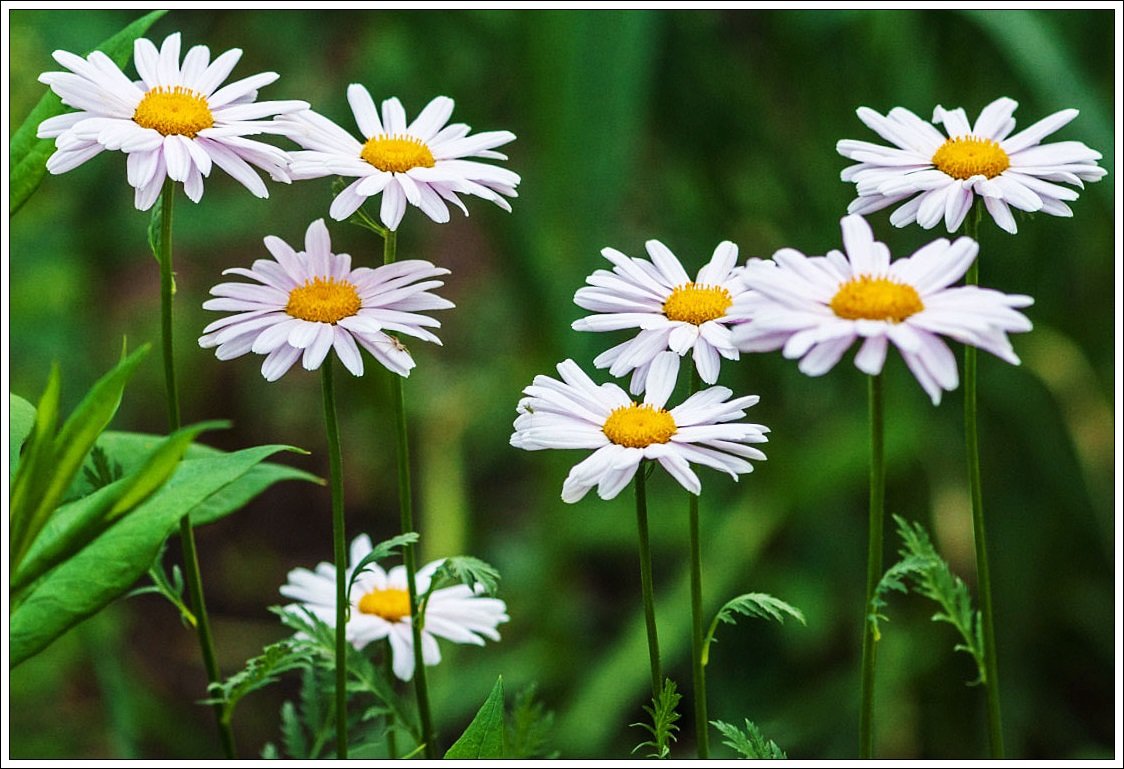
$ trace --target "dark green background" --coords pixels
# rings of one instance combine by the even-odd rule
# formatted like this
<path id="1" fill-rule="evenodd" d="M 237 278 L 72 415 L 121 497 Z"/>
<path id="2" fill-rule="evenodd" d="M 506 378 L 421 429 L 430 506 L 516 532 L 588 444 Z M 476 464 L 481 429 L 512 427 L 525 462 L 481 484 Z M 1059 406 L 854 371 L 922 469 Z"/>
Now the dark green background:
<path id="1" fill-rule="evenodd" d="M 437 227 L 411 207 L 400 231 L 400 257 L 428 258 L 453 270 L 444 292 L 459 305 L 442 315 L 444 348 L 413 344 L 418 366 L 407 385 L 424 558 L 468 551 L 499 566 L 511 617 L 501 644 L 461 649 L 444 643 L 445 662 L 430 673 L 438 721 L 447 746 L 502 672 L 510 691 L 534 681 L 557 716 L 553 745 L 566 757 L 624 756 L 644 735 L 626 724 L 640 720 L 647 684 L 631 500 L 560 502 L 561 481 L 581 452 L 523 453 L 507 445 L 519 390 L 569 355 L 584 364 L 621 336 L 572 333 L 573 296 L 607 244 L 639 256 L 646 238 L 662 239 L 694 272 L 723 238 L 739 244 L 743 259 L 790 246 L 815 254 L 839 245 L 838 222 L 855 190 L 839 181 L 838 138 L 878 140 L 855 116 L 855 108 L 906 106 L 927 119 L 934 105 L 964 106 L 971 117 L 1001 94 L 1018 99 L 1020 127 L 1068 106 L 1082 114 L 1053 138 L 1082 141 L 1104 152 L 1108 178 L 1083 192 L 1072 219 L 1026 217 L 1013 237 L 984 220 L 981 253 L 983 284 L 1035 297 L 1033 332 L 1012 340 L 1025 365 L 1016 368 L 984 355 L 981 368 L 981 431 L 1007 744 L 1012 757 L 1110 756 L 1113 732 L 1113 239 L 1113 15 L 1109 12 L 756 12 L 198 12 L 174 11 L 155 25 L 152 39 L 181 29 L 185 45 L 245 49 L 234 78 L 272 69 L 282 75 L 259 99 L 301 98 L 350 129 L 345 86 L 362 81 L 377 100 L 397 94 L 412 117 L 436 94 L 456 99 L 454 118 L 479 130 L 512 129 L 509 166 L 524 177 L 511 215 L 472 198 L 471 215 Z M 707 613 L 738 592 L 768 591 L 804 609 L 809 627 L 748 621 L 721 629 L 710 664 L 712 718 L 758 722 L 793 758 L 845 758 L 856 754 L 858 666 L 865 552 L 866 452 L 865 382 L 848 358 L 826 377 L 811 380 L 773 353 L 723 365 L 722 383 L 762 397 L 751 418 L 773 427 L 767 461 L 739 483 L 705 470 L 702 515 Z M 10 224 L 11 388 L 36 399 L 52 361 L 61 362 L 68 404 L 116 360 L 123 334 L 133 343 L 158 339 L 158 273 L 144 239 L 148 216 L 134 210 L 121 154 L 108 152 L 63 177 L 50 177 Z M 12 757 L 209 756 L 218 753 L 194 642 L 167 604 L 150 596 L 123 601 L 11 674 Z M 222 270 L 265 256 L 263 235 L 295 242 L 331 202 L 328 180 L 276 185 L 264 202 L 216 170 L 198 206 L 180 196 L 176 222 L 178 356 L 186 420 L 232 418 L 235 428 L 213 440 L 224 448 L 290 442 L 313 452 L 287 461 L 327 474 L 317 377 L 297 368 L 276 384 L 261 380 L 257 355 L 222 364 L 194 343 L 211 314 L 199 307 Z M 328 491 L 294 484 L 273 489 L 241 513 L 197 533 L 222 666 L 229 671 L 283 631 L 268 612 L 289 569 L 330 557 Z M 932 605 L 896 595 L 879 653 L 876 750 L 881 756 L 967 758 L 985 753 L 983 692 L 964 685 L 975 673 L 948 626 L 929 622 Z M 888 510 L 925 523 L 957 573 L 974 582 L 958 390 L 935 409 L 893 353 L 887 368 Z M 340 383 L 349 528 L 380 538 L 396 533 L 397 514 L 387 375 L 369 361 L 368 376 Z M 39 99 L 51 49 L 85 51 L 136 17 L 134 13 L 19 11 L 10 13 L 12 127 Z M 668 672 L 689 689 L 685 494 L 663 474 L 650 485 L 659 626 Z M 152 355 L 128 390 L 117 428 L 163 430 L 161 365 Z M 244 756 L 273 738 L 285 684 L 245 700 L 234 720 Z M 365 230 L 332 222 L 333 244 L 362 264 L 379 260 L 381 245 Z M 937 234 L 891 228 L 882 211 L 870 218 L 878 236 L 903 257 Z M 691 755 L 690 703 L 685 700 L 679 755 Z"/>

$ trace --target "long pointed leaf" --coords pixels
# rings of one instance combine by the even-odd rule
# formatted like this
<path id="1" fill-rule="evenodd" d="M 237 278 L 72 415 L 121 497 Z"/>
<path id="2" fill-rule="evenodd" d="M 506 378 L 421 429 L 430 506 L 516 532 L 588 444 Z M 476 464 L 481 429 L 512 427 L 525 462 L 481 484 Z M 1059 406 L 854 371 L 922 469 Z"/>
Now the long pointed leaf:
<path id="1" fill-rule="evenodd" d="M 137 471 L 89 496 L 58 509 L 41 531 L 20 567 L 13 576 L 10 587 L 14 600 L 18 600 L 19 593 L 52 568 L 75 554 L 116 520 L 144 501 L 170 478 L 191 442 L 203 431 L 229 426 L 224 422 L 208 422 L 182 428 L 164 440 Z"/>
<path id="2" fill-rule="evenodd" d="M 489 758 L 496 759 L 504 757 L 504 703 L 503 680 L 501 675 L 497 681 L 488 697 L 462 735 L 447 751 L 444 758 L 449 759 L 478 759 Z"/>
<path id="3" fill-rule="evenodd" d="M 183 461 L 169 482 L 130 514 L 120 519 L 75 556 L 45 575 L 10 616 L 10 665 L 14 667 L 45 648 L 61 634 L 126 592 L 151 565 L 164 541 L 185 514 L 227 485 L 238 480 L 265 458 L 288 447 L 264 446 L 204 459 Z"/>

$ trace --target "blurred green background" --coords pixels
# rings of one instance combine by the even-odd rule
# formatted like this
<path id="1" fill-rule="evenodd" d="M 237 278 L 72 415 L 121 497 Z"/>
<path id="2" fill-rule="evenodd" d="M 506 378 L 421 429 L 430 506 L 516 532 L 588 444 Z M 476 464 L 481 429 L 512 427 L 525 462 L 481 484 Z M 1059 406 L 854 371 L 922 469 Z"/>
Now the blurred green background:
<path id="1" fill-rule="evenodd" d="M 1034 332 L 1012 340 L 1025 365 L 1015 368 L 985 356 L 981 368 L 981 429 L 1007 745 L 1010 756 L 1085 758 L 1111 756 L 1114 665 L 1113 350 L 1113 21 L 1111 11 L 310 12 L 173 11 L 148 36 L 183 31 L 184 43 L 245 50 L 234 77 L 270 70 L 281 74 L 262 99 L 299 98 L 351 129 L 344 88 L 362 81 L 377 99 L 398 95 L 411 117 L 438 93 L 456 99 L 454 118 L 478 130 L 512 129 L 509 166 L 524 177 L 511 215 L 471 198 L 471 216 L 437 227 L 411 207 L 400 232 L 400 257 L 428 258 L 453 270 L 444 292 L 458 307 L 442 315 L 444 348 L 414 344 L 418 366 L 407 384 L 423 558 L 469 551 L 499 567 L 510 615 L 502 643 L 482 649 L 443 645 L 446 661 L 430 673 L 440 731 L 447 746 L 502 672 L 510 691 L 533 682 L 557 716 L 552 746 L 566 757 L 624 756 L 644 735 L 633 727 L 648 690 L 631 494 L 567 506 L 559 498 L 563 478 L 581 452 L 521 452 L 507 445 L 519 390 L 567 356 L 585 364 L 622 335 L 577 334 L 568 325 L 583 313 L 570 300 L 607 244 L 639 256 L 648 237 L 662 239 L 694 272 L 723 238 L 739 244 L 743 260 L 789 245 L 816 254 L 839 245 L 838 222 L 855 190 L 837 177 L 847 162 L 833 150 L 838 138 L 878 139 L 857 120 L 855 108 L 906 106 L 928 119 L 933 105 L 964 106 L 971 117 L 1000 94 L 1016 98 L 1021 127 L 1068 106 L 1082 114 L 1054 138 L 1082 141 L 1104 152 L 1108 178 L 1083 192 L 1074 218 L 1024 217 L 1014 238 L 984 220 L 982 283 L 1033 297 Z M 704 589 L 708 614 L 737 592 L 768 591 L 804 609 L 808 627 L 748 621 L 721 629 L 709 666 L 711 718 L 755 721 L 795 759 L 855 756 L 866 514 L 866 382 L 847 360 L 815 381 L 774 353 L 723 366 L 723 384 L 762 396 L 750 417 L 772 427 L 767 461 L 739 483 L 703 470 Z M 36 400 L 53 360 L 61 362 L 66 404 L 113 364 L 125 334 L 132 343 L 158 339 L 158 270 L 144 240 L 148 216 L 133 209 L 121 154 L 106 153 L 63 177 L 50 177 L 10 223 L 11 389 Z M 194 637 L 160 599 L 148 596 L 120 602 L 11 674 L 11 757 L 194 757 L 218 754 Z M 186 420 L 230 418 L 236 427 L 212 440 L 223 448 L 289 442 L 313 453 L 285 459 L 327 475 L 317 376 L 296 369 L 274 385 L 261 380 L 257 355 L 222 364 L 194 343 L 211 314 L 199 308 L 222 269 L 263 257 L 265 234 L 296 242 L 331 201 L 327 179 L 271 187 L 264 202 L 218 171 L 198 206 L 179 198 L 176 225 L 178 355 Z M 237 515 L 197 533 L 222 666 L 228 673 L 283 631 L 267 610 L 289 570 L 331 557 L 327 490 L 293 483 L 274 488 Z M 879 654 L 876 753 L 885 757 L 969 758 L 986 751 L 982 690 L 964 685 L 975 672 L 923 598 L 895 596 Z M 956 572 L 975 581 L 958 390 L 935 409 L 893 354 L 887 368 L 888 510 L 925 523 Z M 340 380 L 349 531 L 396 534 L 397 515 L 388 377 L 371 364 L 366 378 Z M 12 131 L 40 97 L 53 49 L 84 52 L 140 14 L 120 11 L 12 11 L 10 17 Z M 690 678 L 685 493 L 663 474 L 650 485 L 659 628 L 668 672 L 687 690 Z M 254 695 L 240 706 L 234 722 L 244 757 L 275 738 L 279 703 L 294 692 L 291 682 Z M 160 360 L 151 356 L 128 390 L 117 428 L 163 431 Z M 334 245 L 362 264 L 381 258 L 381 243 L 360 228 L 330 223 Z M 936 236 L 916 228 L 895 230 L 884 211 L 871 217 L 876 233 L 901 257 Z M 692 755 L 689 697 L 676 755 Z"/>

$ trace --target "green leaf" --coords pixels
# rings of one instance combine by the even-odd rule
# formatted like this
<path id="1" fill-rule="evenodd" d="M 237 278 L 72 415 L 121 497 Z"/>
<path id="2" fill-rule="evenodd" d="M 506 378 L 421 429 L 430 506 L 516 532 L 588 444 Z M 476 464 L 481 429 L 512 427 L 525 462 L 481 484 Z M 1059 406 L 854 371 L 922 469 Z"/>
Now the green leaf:
<path id="1" fill-rule="evenodd" d="M 461 759 L 504 758 L 506 754 L 504 742 L 504 704 L 503 681 L 501 676 L 497 680 L 491 692 L 465 731 L 443 756 L 447 759 Z"/>
<path id="2" fill-rule="evenodd" d="M 648 754 L 649 757 L 662 759 L 669 757 L 671 744 L 676 741 L 676 733 L 679 729 L 677 722 L 681 715 L 675 710 L 681 698 L 676 683 L 671 679 L 666 677 L 658 698 L 652 699 L 652 705 L 642 707 L 652 720 L 651 724 L 639 722 L 630 725 L 646 729 L 653 738 L 634 746 L 632 754 L 643 748 L 649 748 L 652 752 Z"/>
<path id="3" fill-rule="evenodd" d="M 49 570 L 76 553 L 114 521 L 140 504 L 168 480 L 178 465 L 188 445 L 203 431 L 230 426 L 225 422 L 209 422 L 182 428 L 160 443 L 141 467 L 127 477 L 75 502 L 57 509 L 34 542 L 12 579 L 11 590 L 16 595 Z"/>
<path id="4" fill-rule="evenodd" d="M 277 681 L 280 675 L 290 670 L 308 668 L 312 663 L 312 657 L 307 645 L 293 639 L 286 639 L 263 647 L 262 654 L 248 660 L 244 669 L 228 678 L 225 682 L 213 685 L 214 700 L 209 701 L 223 704 L 223 722 L 230 724 L 234 709 L 241 699 L 247 695 Z"/>
<path id="5" fill-rule="evenodd" d="M 500 578 L 500 574 L 495 568 L 483 561 L 471 556 L 453 556 L 445 559 L 432 578 L 430 591 L 434 590 L 433 585 L 442 586 L 452 584 L 463 584 L 475 589 L 479 585 L 485 595 L 493 595 L 497 592 Z"/>
<path id="6" fill-rule="evenodd" d="M 353 571 L 348 584 L 346 595 L 350 595 L 352 586 L 357 578 L 363 573 L 370 570 L 370 565 L 389 556 L 397 549 L 418 541 L 419 535 L 414 532 L 406 532 L 390 539 L 376 544 L 368 554 L 356 564 L 352 565 Z"/>
<path id="7" fill-rule="evenodd" d="M 777 745 L 774 741 L 766 739 L 757 726 L 746 718 L 744 730 L 740 729 L 735 725 L 720 721 L 709 722 L 722 733 L 725 738 L 722 742 L 736 751 L 742 759 L 787 759 L 787 755 Z"/>
<path id="8" fill-rule="evenodd" d="M 737 615 L 773 620 L 783 624 L 786 615 L 793 617 L 802 624 L 807 624 L 801 611 L 787 603 L 770 595 L 762 593 L 748 593 L 736 597 L 727 602 L 719 611 L 713 620 L 704 639 L 702 653 L 702 665 L 708 664 L 709 656 L 709 649 L 720 622 L 736 625 Z"/>
<path id="9" fill-rule="evenodd" d="M 10 543 L 13 566 L 18 565 L 21 553 L 25 551 L 34 537 L 36 523 L 33 519 L 36 503 L 40 497 L 42 488 L 49 484 L 53 465 L 53 439 L 57 423 L 61 384 L 58 366 L 53 365 L 48 381 L 37 407 L 32 431 L 27 439 L 25 455 L 13 479 L 10 494 Z"/>
<path id="10" fill-rule="evenodd" d="M 43 649 L 62 633 L 83 619 L 95 613 L 126 591 L 152 564 L 164 540 L 175 528 L 182 517 L 224 487 L 242 477 L 268 456 L 287 448 L 282 446 L 264 446 L 203 459 L 183 461 L 171 479 L 132 513 L 120 519 L 74 557 L 47 573 L 10 616 L 10 665 L 14 667 Z"/>
<path id="11" fill-rule="evenodd" d="M 9 430 L 10 470 L 10 477 L 14 476 L 18 464 L 20 451 L 31 432 L 35 422 L 36 410 L 32 404 L 17 395 L 10 394 Z"/>
<path id="12" fill-rule="evenodd" d="M 908 594 L 910 581 L 917 592 L 938 604 L 939 610 L 931 617 L 933 621 L 951 623 L 964 641 L 955 645 L 953 650 L 965 652 L 974 658 L 977 669 L 977 679 L 970 684 L 986 684 L 986 672 L 980 612 L 972 610 L 971 598 L 967 587 L 935 550 L 923 526 L 893 515 L 903 545 L 899 552 L 901 560 L 890 567 L 877 585 L 869 608 L 868 621 L 872 624 L 875 640 L 880 640 L 879 620 L 889 621 L 881 611 L 887 606 L 886 596 L 891 589 Z"/>
<path id="13" fill-rule="evenodd" d="M 13 488 L 12 518 L 20 521 L 19 537 L 13 536 L 14 552 L 13 565 L 18 567 L 80 469 L 90 449 L 117 411 L 127 381 L 151 347 L 146 344 L 136 350 L 95 383 L 66 421 L 57 435 L 37 432 L 34 462 L 27 462 L 28 484 L 21 488 L 18 496 Z M 38 446 L 39 434 L 48 442 Z"/>
<path id="14" fill-rule="evenodd" d="M 536 699 L 536 687 L 532 684 L 518 693 L 509 712 L 505 732 L 506 758 L 526 759 L 533 758 L 550 758 L 546 751 L 549 735 L 554 723 L 554 714 Z"/>
<path id="15" fill-rule="evenodd" d="M 52 91 L 48 90 L 29 115 L 15 132 L 10 141 L 10 176 L 9 180 L 10 200 L 9 216 L 13 215 L 30 197 L 40 184 L 46 172 L 46 162 L 54 149 L 54 139 L 37 139 L 38 126 L 45 120 L 69 110 Z M 134 41 L 145 33 L 154 22 L 167 12 L 162 10 L 151 12 L 133 22 L 97 46 L 96 49 L 105 53 L 122 69 L 131 58 Z"/>

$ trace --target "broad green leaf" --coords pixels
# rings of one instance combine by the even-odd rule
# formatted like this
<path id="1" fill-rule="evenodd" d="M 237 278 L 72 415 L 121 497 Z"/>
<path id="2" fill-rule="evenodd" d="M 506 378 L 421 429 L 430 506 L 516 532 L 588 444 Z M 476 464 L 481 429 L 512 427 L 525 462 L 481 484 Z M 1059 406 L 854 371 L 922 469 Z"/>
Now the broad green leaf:
<path id="1" fill-rule="evenodd" d="M 37 139 L 38 126 L 46 119 L 70 111 L 53 92 L 48 90 L 29 115 L 15 132 L 10 141 L 10 177 L 9 181 L 10 199 L 9 216 L 13 215 L 30 197 L 40 184 L 46 172 L 46 162 L 54 149 L 54 139 Z M 164 9 L 148 13 L 98 45 L 96 49 L 104 52 L 120 67 L 124 67 L 131 58 L 134 41 L 143 35 L 155 21 L 165 14 Z"/>
<path id="2" fill-rule="evenodd" d="M 787 603 L 770 595 L 762 593 L 748 593 L 733 598 L 722 607 L 714 618 L 704 638 L 701 659 L 704 666 L 708 663 L 709 649 L 720 622 L 735 624 L 737 615 L 773 620 L 783 624 L 785 615 L 791 616 L 803 624 L 807 624 L 801 611 Z"/>
<path id="3" fill-rule="evenodd" d="M 197 526 L 214 522 L 239 509 L 267 488 L 280 480 L 302 480 L 317 483 L 324 483 L 318 477 L 302 470 L 285 465 L 263 462 L 236 480 L 220 489 L 191 510 L 191 522 Z M 98 440 L 97 445 L 128 474 L 135 470 L 162 440 L 161 436 L 149 434 L 118 431 L 105 431 Z M 191 460 L 224 456 L 224 452 L 209 446 L 196 443 L 188 447 L 185 458 Z M 291 449 L 299 453 L 307 453 L 299 449 Z"/>
<path id="4" fill-rule="evenodd" d="M 18 554 L 24 551 L 34 537 L 34 506 L 41 497 L 40 489 L 49 484 L 53 467 L 53 440 L 57 422 L 61 384 L 59 371 L 56 364 L 52 369 L 46 386 L 37 407 L 32 431 L 27 440 L 27 451 L 13 479 L 10 494 L 10 544 L 13 565 L 18 563 Z"/>
<path id="5" fill-rule="evenodd" d="M 182 462 L 170 481 L 130 514 L 120 519 L 74 557 L 47 573 L 10 616 L 10 665 L 14 667 L 43 649 L 66 630 L 99 610 L 126 591 L 152 564 L 164 540 L 175 528 L 182 517 L 224 487 L 242 477 L 265 458 L 285 448 L 281 446 L 262 446 L 224 455 Z"/>
<path id="6" fill-rule="evenodd" d="M 444 759 L 468 759 L 501 758 L 505 757 L 504 734 L 504 703 L 503 680 L 500 676 L 488 697 L 462 735 L 445 753 Z"/>
<path id="7" fill-rule="evenodd" d="M 65 492 L 78 473 L 88 452 L 118 409 L 126 382 L 150 348 L 144 344 L 95 383 L 66 421 L 57 435 L 37 430 L 32 460 L 27 463 L 26 485 L 21 485 L 23 479 L 17 478 L 14 483 L 19 489 L 19 495 L 12 491 L 12 518 L 20 522 L 17 535 L 13 537 L 13 565 L 18 566 L 63 497 Z M 40 445 L 40 435 L 47 439 Z"/>
<path id="8" fill-rule="evenodd" d="M 140 468 L 128 476 L 84 498 L 58 508 L 41 530 L 12 579 L 11 590 L 15 596 L 42 575 L 81 549 L 116 519 L 140 504 L 169 479 L 179 463 L 188 445 L 203 431 L 229 426 L 224 422 L 209 422 L 182 428 L 161 442 Z"/>
<path id="9" fill-rule="evenodd" d="M 10 393 L 9 434 L 10 477 L 14 475 L 17 467 L 20 450 L 29 436 L 34 424 L 36 413 L 35 407 L 31 403 L 16 395 Z"/>

